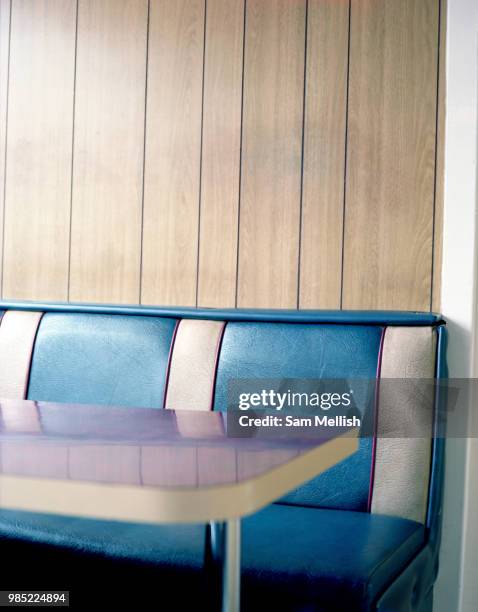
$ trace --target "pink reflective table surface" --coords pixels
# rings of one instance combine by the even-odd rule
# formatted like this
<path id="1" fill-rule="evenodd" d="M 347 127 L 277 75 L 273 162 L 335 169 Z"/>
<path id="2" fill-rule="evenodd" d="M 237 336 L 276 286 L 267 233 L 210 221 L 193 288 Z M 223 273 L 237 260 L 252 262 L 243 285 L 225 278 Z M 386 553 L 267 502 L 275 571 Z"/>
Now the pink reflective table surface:
<path id="1" fill-rule="evenodd" d="M 74 513 L 90 515 L 88 496 L 94 496 L 98 503 L 93 515 L 114 518 L 118 512 L 110 507 L 123 492 L 125 498 L 131 494 L 142 510 L 132 507 L 117 517 L 151 521 L 200 521 L 226 517 L 231 513 L 240 515 L 253 511 L 286 493 L 354 452 L 357 447 L 357 438 L 343 435 L 328 440 L 233 438 L 226 434 L 226 414 L 218 412 L 178 411 L 65 404 L 27 401 L 0 400 L 0 506 L 64 513 L 70 510 L 52 500 L 55 496 L 73 494 L 83 500 Z"/>
<path id="2" fill-rule="evenodd" d="M 226 414 L 217 412 L 178 411 L 147 409 L 114 408 L 105 406 L 76 405 L 26 401 L 2 400 L 0 404 L 0 473 L 36 477 L 163 487 L 197 487 L 241 482 L 264 473 L 320 445 L 325 440 L 261 440 L 253 438 L 229 438 L 226 433 Z"/>

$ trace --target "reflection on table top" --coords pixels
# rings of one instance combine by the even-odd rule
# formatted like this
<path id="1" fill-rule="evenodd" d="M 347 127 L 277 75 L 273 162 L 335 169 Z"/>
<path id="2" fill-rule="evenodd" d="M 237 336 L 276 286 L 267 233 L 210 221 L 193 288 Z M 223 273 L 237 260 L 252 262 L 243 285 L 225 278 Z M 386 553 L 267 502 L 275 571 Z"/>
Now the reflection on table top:
<path id="1" fill-rule="evenodd" d="M 238 482 L 265 472 L 319 445 L 320 441 L 302 440 L 260 440 L 252 438 L 229 438 L 226 433 L 225 414 L 217 412 L 179 411 L 147 409 L 134 409 L 24 401 L 2 400 L 0 404 L 0 473 L 32 476 L 155 486 L 200 486 Z"/>
<path id="2" fill-rule="evenodd" d="M 153 519 L 212 520 L 216 515 L 225 516 L 236 508 L 239 514 L 253 510 L 284 494 L 354 452 L 357 447 L 357 438 L 343 435 L 327 440 L 231 438 L 227 436 L 225 414 L 216 412 L 179 411 L 121 408 L 26 401 L 0 400 L 0 506 L 46 511 L 65 513 L 64 500 L 51 501 L 62 483 L 62 496 L 82 494 L 86 505 L 90 504 L 87 495 L 96 495 L 98 506 L 95 510 L 73 511 L 77 514 L 122 518 L 115 509 L 101 510 L 101 495 L 109 507 L 112 499 L 118 504 L 117 494 L 119 490 L 132 497 L 140 504 L 139 493 L 161 494 L 160 504 L 157 497 L 145 499 L 141 511 L 137 509 L 126 512 L 126 518 L 141 520 L 153 512 Z M 202 494 L 213 491 L 223 496 L 222 503 L 216 495 L 215 502 Z M 39 499 L 50 490 L 48 503 Z M 197 504 L 196 513 L 185 506 L 189 504 Z M 156 508 L 144 510 L 146 503 L 152 505 Z M 85 485 L 97 487 L 86 490 Z"/>

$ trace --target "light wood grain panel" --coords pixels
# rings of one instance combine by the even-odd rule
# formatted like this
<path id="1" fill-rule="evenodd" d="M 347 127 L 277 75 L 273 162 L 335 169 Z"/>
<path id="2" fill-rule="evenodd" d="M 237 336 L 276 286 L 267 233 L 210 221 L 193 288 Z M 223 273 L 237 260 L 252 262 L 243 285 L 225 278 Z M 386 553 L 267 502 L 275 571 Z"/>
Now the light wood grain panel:
<path id="1" fill-rule="evenodd" d="M 8 81 L 9 49 L 10 13 L 10 0 L 0 0 L 0 253 L 3 252 L 3 219 L 4 211 L 5 163 L 6 129 L 7 131 L 7 103 Z M 0 265 L 0 288 L 2 284 L 2 275 L 3 269 Z"/>
<path id="2" fill-rule="evenodd" d="M 238 305 L 260 307 L 295 307 L 297 302 L 301 170 L 303 88 L 305 45 L 305 0 L 252 0 L 247 2 L 244 79 L 242 175 L 239 251 Z"/>
<path id="3" fill-rule="evenodd" d="M 237 235 L 239 192 L 243 46 L 244 0 L 208 0 L 207 8 L 205 66 L 201 198 L 198 304 L 202 306 L 230 307 L 235 305 L 237 255 Z"/>
<path id="4" fill-rule="evenodd" d="M 148 6 L 147 0 L 79 0 L 75 125 L 70 292 L 71 300 L 107 302 L 137 302 L 139 294 L 142 190 L 146 65 L 147 18 Z"/>
<path id="5" fill-rule="evenodd" d="M 142 302 L 181 305 L 196 305 L 200 167 L 203 61 L 205 0 L 153 0 L 151 4 L 147 115 L 142 288 Z"/>
<path id="6" fill-rule="evenodd" d="M 76 3 L 51 0 L 20 0 L 12 2 L 6 182 L 3 293 L 5 297 L 45 299 L 67 299 L 70 211 L 74 68 L 75 44 Z"/>
<path id="7" fill-rule="evenodd" d="M 299 307 L 304 308 L 340 308 L 342 271 L 342 247 L 344 188 L 347 79 L 349 24 L 349 3 L 345 1 L 329 0 L 308 0 L 306 93 L 305 110 L 302 224 Z"/>
<path id="8" fill-rule="evenodd" d="M 428 310 L 430 306 L 436 101 L 438 13 L 438 0 L 382 0 L 352 0 L 348 142 L 343 303 L 344 308 L 387 308 Z"/>
<path id="9" fill-rule="evenodd" d="M 445 156 L 445 124 L 446 102 L 445 98 L 446 88 L 446 17 L 447 5 L 446 0 L 440 0 L 440 26 L 438 91 L 437 128 L 436 187 L 435 203 L 433 267 L 432 288 L 432 298 L 431 309 L 440 313 L 441 305 L 441 282 L 442 266 L 443 232 L 444 188 L 444 178 L 445 172 L 444 168 Z"/>
<path id="10" fill-rule="evenodd" d="M 0 252 L 3 253 L 3 231 L 4 209 L 5 181 L 5 166 L 6 144 L 7 122 L 8 79 L 9 61 L 9 43 L 10 21 L 10 0 L 0 0 Z M 3 266 L 0 266 L 0 296 L 3 282 Z"/>
<path id="11" fill-rule="evenodd" d="M 350 72 L 347 110 L 349 0 L 307 0 L 285 0 L 80 0 L 75 93 L 75 46 L 76 0 L 13 0 L 8 122 L 6 126 L 10 0 L 0 0 L 0 251 L 5 213 L 3 296 L 10 298 L 176 304 L 225 307 L 237 305 L 264 307 L 337 308 L 358 308 L 430 309 L 439 310 L 442 246 L 446 0 L 351 0 Z M 6 131 L 8 139 L 5 212 L 3 207 Z M 146 153 L 143 225 L 143 157 Z"/>

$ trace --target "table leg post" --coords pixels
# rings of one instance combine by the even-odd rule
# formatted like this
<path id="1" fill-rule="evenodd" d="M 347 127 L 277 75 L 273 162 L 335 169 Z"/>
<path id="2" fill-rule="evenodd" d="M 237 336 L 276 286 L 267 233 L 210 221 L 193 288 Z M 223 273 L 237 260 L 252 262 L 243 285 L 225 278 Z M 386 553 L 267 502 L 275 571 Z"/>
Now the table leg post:
<path id="1" fill-rule="evenodd" d="M 210 553 L 212 558 L 213 564 L 217 564 L 222 565 L 222 561 L 224 552 L 224 538 L 225 532 L 224 528 L 225 524 L 222 522 L 210 522 L 208 526 L 209 530 L 209 539 Z"/>
<path id="2" fill-rule="evenodd" d="M 240 519 L 231 519 L 224 523 L 223 573 L 222 598 L 222 612 L 240 612 L 240 580 L 241 566 L 240 558 L 241 548 Z"/>

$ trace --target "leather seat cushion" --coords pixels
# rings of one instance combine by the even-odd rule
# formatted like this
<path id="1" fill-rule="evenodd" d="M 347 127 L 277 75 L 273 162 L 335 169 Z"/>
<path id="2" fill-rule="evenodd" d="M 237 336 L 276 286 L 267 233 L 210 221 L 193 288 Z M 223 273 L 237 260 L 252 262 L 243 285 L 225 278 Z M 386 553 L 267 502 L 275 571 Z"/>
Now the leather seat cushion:
<path id="1" fill-rule="evenodd" d="M 243 609 L 250 611 L 276 608 L 285 611 L 364 610 L 404 568 L 424 544 L 424 527 L 413 521 L 358 512 L 326 510 L 275 504 L 243 521 L 242 569 L 243 573 Z M 0 512 L 0 550 L 3 558 L 9 560 L 2 570 L 2 582 L 10 588 L 69 588 L 73 602 L 89 595 L 89 588 L 101 588 L 104 596 L 124 601 L 142 597 L 146 600 L 173 601 L 177 610 L 209 607 L 201 605 L 217 591 L 204 573 L 205 528 L 201 526 L 151 526 L 50 516 L 4 510 Z M 25 584 L 25 576 L 35 576 L 36 585 Z"/>
<path id="2" fill-rule="evenodd" d="M 402 570 L 425 543 L 425 529 L 418 523 L 393 517 L 356 512 L 303 508 L 276 504 L 244 521 L 243 534 L 246 545 L 244 552 L 244 609 L 248 611 L 274 609 L 301 611 L 368 611 L 373 601 Z"/>

